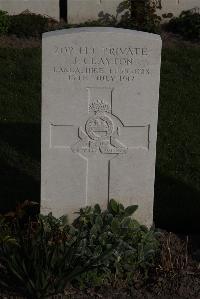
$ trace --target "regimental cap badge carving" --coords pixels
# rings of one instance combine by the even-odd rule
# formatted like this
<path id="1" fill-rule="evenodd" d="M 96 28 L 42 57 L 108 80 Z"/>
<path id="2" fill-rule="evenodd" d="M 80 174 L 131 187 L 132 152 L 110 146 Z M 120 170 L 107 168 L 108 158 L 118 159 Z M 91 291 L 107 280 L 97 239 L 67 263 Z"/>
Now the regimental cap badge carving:
<path id="1" fill-rule="evenodd" d="M 97 93 L 89 97 L 88 109 L 89 115 L 83 127 L 79 127 L 79 137 L 77 143 L 73 144 L 71 148 L 74 153 L 76 152 L 84 156 L 88 157 L 89 154 L 101 154 L 105 155 L 110 154 L 116 155 L 117 154 L 125 154 L 127 151 L 127 147 L 121 143 L 118 139 L 119 135 L 119 128 L 123 126 L 123 124 L 118 117 L 112 114 L 112 101 L 111 97 L 107 103 L 102 93 L 102 96 Z M 100 89 L 97 88 L 98 93 Z"/>
<path id="2" fill-rule="evenodd" d="M 111 113 L 111 106 L 103 101 L 104 100 L 97 100 L 96 102 L 92 102 L 89 106 L 89 112 L 99 113 L 103 113 L 108 112 L 106 113 Z"/>

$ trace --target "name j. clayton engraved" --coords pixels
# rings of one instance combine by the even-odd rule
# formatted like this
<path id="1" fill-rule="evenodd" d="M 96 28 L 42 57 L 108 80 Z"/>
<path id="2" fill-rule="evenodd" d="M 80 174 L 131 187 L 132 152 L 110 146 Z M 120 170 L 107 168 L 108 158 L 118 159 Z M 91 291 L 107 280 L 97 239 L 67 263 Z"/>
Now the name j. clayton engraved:
<path id="1" fill-rule="evenodd" d="M 102 100 L 97 100 L 96 102 L 92 102 L 89 106 L 89 113 L 93 113 L 86 122 L 84 129 L 81 126 L 79 129 L 79 140 L 71 146 L 72 151 L 82 154 L 90 153 L 113 154 L 122 154 L 127 152 L 127 147 L 122 144 L 118 141 L 120 129 L 123 125 L 119 119 L 115 116 L 112 113 L 110 105 L 106 103 Z"/>

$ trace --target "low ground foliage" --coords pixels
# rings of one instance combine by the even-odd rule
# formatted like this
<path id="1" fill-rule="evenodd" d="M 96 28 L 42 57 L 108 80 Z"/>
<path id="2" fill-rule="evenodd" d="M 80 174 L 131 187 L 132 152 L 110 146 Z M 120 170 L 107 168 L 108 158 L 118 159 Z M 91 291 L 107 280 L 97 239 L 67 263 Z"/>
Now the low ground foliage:
<path id="1" fill-rule="evenodd" d="M 6 34 L 8 30 L 10 24 L 9 20 L 9 16 L 8 16 L 7 12 L 0 10 L 0 35 L 2 34 Z"/>
<path id="2" fill-rule="evenodd" d="M 188 40 L 199 41 L 200 41 L 200 13 L 195 12 L 191 11 L 183 11 L 180 15 L 179 17 L 173 18 L 164 26 L 167 30 L 177 34 L 179 34 L 184 38 Z"/>
<path id="3" fill-rule="evenodd" d="M 4 34 L 15 35 L 18 37 L 26 38 L 35 37 L 40 37 L 44 32 L 52 30 L 55 30 L 58 23 L 58 22 L 48 17 L 43 16 L 41 15 L 33 14 L 29 12 L 16 15 L 8 15 L 8 13 L 4 11 L 0 10 L 0 35 Z"/>
<path id="4" fill-rule="evenodd" d="M 130 206 L 125 209 L 122 205 L 111 199 L 106 210 L 102 211 L 99 205 L 95 205 L 94 208 L 88 207 L 80 210 L 79 215 L 72 225 L 68 224 L 66 215 L 57 219 L 50 214 L 46 216 L 41 215 L 35 219 L 24 220 L 24 215 L 19 208 L 20 213 L 10 213 L 6 216 L 0 218 L 0 286 L 6 290 L 16 292 L 29 298 L 42 299 L 54 294 L 63 293 L 67 284 L 74 283 L 79 286 L 83 287 L 103 285 L 106 280 L 109 284 L 114 279 L 130 280 L 136 271 L 144 273 L 144 277 L 148 275 L 148 271 L 154 264 L 159 245 L 156 234 L 153 230 L 149 230 L 130 217 L 136 210 L 138 206 Z M 92 280 L 88 279 L 92 276 Z"/>
<path id="5" fill-rule="evenodd" d="M 18 15 L 14 15 L 9 17 L 10 22 L 9 20 L 8 34 L 14 34 L 19 37 L 29 37 L 36 36 L 34 37 L 41 36 L 42 32 L 48 31 L 49 25 L 49 19 L 45 17 L 39 15 L 25 14 L 20 14 Z"/>
<path id="6" fill-rule="evenodd" d="M 179 298 L 198 297 L 200 286 L 198 264 L 191 259 L 190 251 L 191 241 L 189 236 L 180 238 L 173 234 L 164 232 L 158 234 L 139 225 L 134 219 L 130 220 L 129 216 L 135 211 L 136 206 L 126 208 L 112 200 L 106 211 L 102 211 L 98 205 L 81 209 L 72 226 L 69 225 L 66 217 L 54 218 L 51 214 L 30 219 L 30 209 L 37 204 L 27 201 L 17 207 L 15 211 L 11 212 L 0 218 L 0 247 L 1 255 L 0 259 L 1 271 L 7 270 L 5 275 L 3 271 L 0 276 L 1 280 L 0 289 L 8 297 L 12 295 L 23 295 L 23 298 L 43 298 L 47 295 L 56 292 L 68 294 L 68 296 L 55 296 L 50 298 L 91 298 L 91 296 L 115 298 L 120 294 L 120 298 L 132 297 L 141 299 L 146 298 L 158 298 L 166 295 Z M 46 289 L 43 287 L 46 282 Z"/>

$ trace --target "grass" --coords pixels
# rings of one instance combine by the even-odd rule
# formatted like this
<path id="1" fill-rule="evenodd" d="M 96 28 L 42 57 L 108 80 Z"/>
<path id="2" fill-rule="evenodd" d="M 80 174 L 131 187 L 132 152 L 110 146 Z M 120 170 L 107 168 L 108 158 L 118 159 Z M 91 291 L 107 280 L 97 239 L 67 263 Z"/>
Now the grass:
<path id="1" fill-rule="evenodd" d="M 11 49 L 0 49 L 0 67 L 1 65 L 0 77 L 0 166 L 1 170 L 0 175 L 1 184 L 0 193 L 1 211 L 4 212 L 12 208 L 16 203 L 27 199 L 39 201 L 40 195 L 40 134 L 41 78 L 41 49 L 26 49 L 22 50 L 9 48 Z"/>
<path id="2" fill-rule="evenodd" d="M 200 230 L 200 223 L 198 219 L 200 213 L 200 123 L 199 119 L 200 109 L 200 101 L 199 97 L 200 89 L 200 48 L 195 47 L 185 48 L 180 46 L 163 50 L 161 78 L 158 135 L 154 213 L 156 226 L 169 229 L 183 231 Z M 28 199 L 39 201 L 40 195 L 40 129 L 41 99 L 40 95 L 41 89 L 41 49 L 0 49 L 0 155 L 0 179 L 2 184 L 0 191 L 1 211 L 5 211 L 13 206 L 16 201 L 22 201 Z"/>
<path id="3" fill-rule="evenodd" d="M 199 119 L 200 107 L 199 91 L 200 93 L 200 62 L 199 58 L 200 52 L 200 48 L 179 48 L 163 49 L 162 64 L 159 115 L 157 158 L 156 192 L 155 213 L 155 218 L 160 226 L 167 227 L 171 229 L 175 227 L 180 230 L 199 230 L 200 224 L 198 219 L 200 214 L 200 143 L 200 123 Z"/>

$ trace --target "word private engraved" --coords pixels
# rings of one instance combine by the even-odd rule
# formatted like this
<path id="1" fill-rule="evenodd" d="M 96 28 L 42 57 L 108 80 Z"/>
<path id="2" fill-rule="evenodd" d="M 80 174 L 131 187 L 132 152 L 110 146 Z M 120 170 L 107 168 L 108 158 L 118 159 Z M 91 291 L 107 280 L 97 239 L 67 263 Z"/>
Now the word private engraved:
<path id="1" fill-rule="evenodd" d="M 123 126 L 122 122 L 118 118 L 112 114 L 112 110 L 111 106 L 102 99 L 91 103 L 88 108 L 90 116 L 86 122 L 84 128 L 80 127 L 78 136 L 79 138 L 78 142 L 74 143 L 71 148 L 73 152 L 82 153 L 80 154 L 90 153 L 113 154 L 125 154 L 127 151 L 127 147 L 121 143 L 118 139 L 120 135 L 120 127 Z"/>

